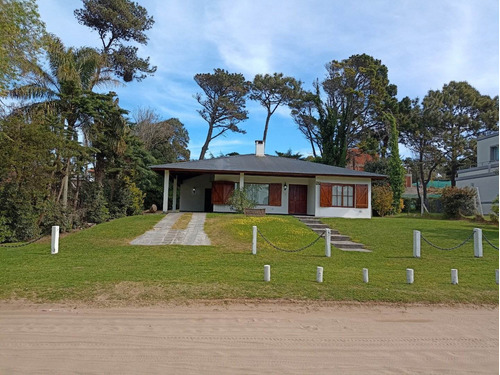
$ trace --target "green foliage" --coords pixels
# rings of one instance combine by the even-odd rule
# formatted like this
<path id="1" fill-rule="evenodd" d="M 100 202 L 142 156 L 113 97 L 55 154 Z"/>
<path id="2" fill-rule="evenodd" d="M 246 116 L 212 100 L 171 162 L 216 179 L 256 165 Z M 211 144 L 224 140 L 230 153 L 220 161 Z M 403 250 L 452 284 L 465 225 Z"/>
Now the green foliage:
<path id="1" fill-rule="evenodd" d="M 249 98 L 258 102 L 266 109 L 267 113 L 262 141 L 266 141 L 269 123 L 271 117 L 278 108 L 280 106 L 289 104 L 298 99 L 301 92 L 301 82 L 292 77 L 287 77 L 282 74 L 284 73 L 274 73 L 272 76 L 268 74 L 263 75 L 259 74 L 256 75 L 250 87 L 250 91 Z"/>
<path id="2" fill-rule="evenodd" d="M 497 223 L 499 222 L 499 197 L 497 194 L 497 197 L 493 200 L 491 209 L 490 218 L 493 221 Z"/>
<path id="3" fill-rule="evenodd" d="M 231 209 L 239 213 L 243 213 L 245 209 L 250 209 L 256 207 L 256 202 L 249 198 L 249 194 L 247 189 L 245 186 L 242 190 L 238 189 L 234 189 L 231 195 L 228 200 L 228 204 L 230 205 Z"/>
<path id="4" fill-rule="evenodd" d="M 276 155 L 280 157 L 295 159 L 299 160 L 303 160 L 305 159 L 303 155 L 300 153 L 293 153 L 291 149 L 288 149 L 287 152 L 283 152 L 275 151 Z"/>
<path id="5" fill-rule="evenodd" d="M 475 209 L 474 202 L 476 197 L 476 193 L 474 189 L 470 187 L 456 188 L 458 187 L 447 187 L 442 190 L 441 198 L 443 206 L 443 210 L 446 216 L 450 218 L 460 218 L 461 215 L 472 215 L 475 213 Z"/>
<path id="6" fill-rule="evenodd" d="M 82 205 L 85 209 L 85 221 L 91 223 L 102 223 L 110 219 L 110 214 L 103 190 L 99 185 L 86 181 L 83 185 L 81 191 L 81 197 Z"/>
<path id="7" fill-rule="evenodd" d="M 372 209 L 376 211 L 379 216 L 384 216 L 390 213 L 394 208 L 393 203 L 394 201 L 393 196 L 393 192 L 388 185 L 373 185 L 372 188 Z"/>
<path id="8" fill-rule="evenodd" d="M 0 0 L 0 97 L 7 95 L 9 87 L 23 75 L 29 71 L 29 66 L 35 62 L 39 51 L 41 47 L 41 38 L 45 31 L 45 27 L 39 16 L 37 5 L 35 0 Z"/>
<path id="9" fill-rule="evenodd" d="M 396 120 L 391 114 L 386 114 L 385 118 L 390 124 L 390 136 L 389 145 L 390 155 L 388 163 L 388 167 L 389 183 L 393 193 L 393 211 L 396 213 L 400 213 L 402 208 L 401 197 L 404 192 L 405 188 L 404 182 L 405 178 L 405 169 L 399 155 L 399 143 L 398 145 L 399 134 L 397 129 Z"/>
<path id="10" fill-rule="evenodd" d="M 12 232 L 9 225 L 9 219 L 3 216 L 0 216 L 0 243 L 4 242 L 8 239 L 12 237 Z"/>
<path id="11" fill-rule="evenodd" d="M 236 124 L 247 119 L 248 112 L 245 110 L 246 102 L 245 98 L 249 89 L 249 85 L 242 74 L 232 73 L 222 69 L 214 69 L 214 73 L 196 74 L 194 79 L 204 92 L 204 96 L 198 92 L 195 97 L 198 102 L 203 108 L 197 111 L 207 123 L 209 127 L 204 145 L 202 147 L 199 159 L 204 159 L 206 153 L 211 140 L 224 134 L 228 131 L 245 134 L 246 130 L 240 129 Z"/>
<path id="12" fill-rule="evenodd" d="M 156 67 L 149 67 L 149 58 L 143 59 L 137 56 L 138 47 L 128 46 L 122 43 L 132 41 L 143 45 L 147 44 L 148 39 L 145 32 L 153 26 L 154 22 L 153 17 L 149 17 L 145 8 L 130 0 L 83 0 L 83 8 L 75 10 L 74 14 L 80 24 L 87 26 L 98 33 L 102 43 L 102 54 L 105 58 L 103 60 L 105 65 L 101 67 L 104 74 L 112 72 L 117 76 L 122 78 L 126 83 L 135 79 L 139 81 L 145 78 L 147 74 L 152 74 L 156 71 Z"/>

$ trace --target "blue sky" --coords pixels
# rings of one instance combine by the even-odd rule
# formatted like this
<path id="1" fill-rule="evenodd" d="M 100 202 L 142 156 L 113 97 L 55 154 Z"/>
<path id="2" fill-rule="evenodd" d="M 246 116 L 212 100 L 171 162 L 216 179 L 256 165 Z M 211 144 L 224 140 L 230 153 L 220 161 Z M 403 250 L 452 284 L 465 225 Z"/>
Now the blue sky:
<path id="1" fill-rule="evenodd" d="M 252 80 L 255 74 L 280 72 L 301 80 L 308 90 L 314 80 L 325 76 L 325 64 L 333 60 L 343 60 L 354 54 L 366 53 L 382 61 L 388 68 L 390 81 L 398 86 L 398 97 L 424 97 L 429 90 L 441 89 L 449 81 L 467 81 L 483 94 L 494 96 L 499 93 L 499 2 L 495 0 L 362 0 L 356 1 L 334 0 L 270 0 L 138 0 L 157 21 L 148 33 L 149 44 L 139 48 L 141 57 L 150 56 L 151 62 L 159 68 L 153 77 L 112 89 L 118 93 L 121 107 L 133 112 L 139 107 L 155 109 L 163 119 L 177 117 L 186 126 L 190 137 L 191 158 L 197 159 L 206 136 L 207 126 L 196 111 L 200 108 L 193 95 L 201 90 L 193 80 L 194 74 L 212 72 L 215 67 L 244 74 L 247 80 Z M 57 34 L 67 46 L 101 46 L 97 34 L 78 24 L 72 11 L 81 7 L 81 0 L 38 0 L 39 10 L 48 31 Z M 262 138 L 266 111 L 257 103 L 248 101 L 249 119 L 240 125 L 248 134 L 230 134 L 211 143 L 209 152 L 216 156 L 230 152 L 254 153 L 254 140 Z M 266 149 L 267 154 L 290 149 L 308 155 L 312 151 L 290 116 L 288 108 L 283 108 L 271 118 Z"/>

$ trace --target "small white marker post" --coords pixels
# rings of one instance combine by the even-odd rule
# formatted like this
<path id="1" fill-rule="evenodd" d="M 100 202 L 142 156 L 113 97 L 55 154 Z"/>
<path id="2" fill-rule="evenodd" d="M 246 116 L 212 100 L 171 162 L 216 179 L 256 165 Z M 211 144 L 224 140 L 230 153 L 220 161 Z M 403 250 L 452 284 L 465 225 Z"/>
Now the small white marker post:
<path id="1" fill-rule="evenodd" d="M 252 241 L 252 254 L 255 255 L 257 254 L 257 226 L 253 226 Z"/>
<path id="2" fill-rule="evenodd" d="M 407 283 L 409 284 L 413 284 L 414 282 L 414 271 L 415 270 L 407 268 L 409 269 L 406 269 L 406 273 Z"/>
<path id="3" fill-rule="evenodd" d="M 484 257 L 483 256 L 482 235 L 482 230 L 479 228 L 474 228 L 474 256 L 478 258 Z"/>
<path id="4" fill-rule="evenodd" d="M 363 281 L 364 283 L 368 283 L 369 281 L 369 273 L 367 268 L 363 268 Z"/>
<path id="5" fill-rule="evenodd" d="M 52 226 L 51 245 L 51 254 L 57 254 L 59 249 L 59 226 Z"/>
<path id="6" fill-rule="evenodd" d="M 265 282 L 269 282 L 271 278 L 271 272 L 270 265 L 264 265 L 264 280 Z"/>
<path id="7" fill-rule="evenodd" d="M 420 258 L 421 256 L 421 232 L 417 230 L 414 230 L 413 233 L 413 256 L 417 258 Z"/>
<path id="8" fill-rule="evenodd" d="M 499 269 L 497 269 L 495 270 L 496 280 L 496 284 L 499 284 Z"/>
<path id="9" fill-rule="evenodd" d="M 318 266 L 317 269 L 316 280 L 318 283 L 322 283 L 323 281 L 323 267 Z"/>
<path id="10" fill-rule="evenodd" d="M 453 285 L 457 285 L 458 283 L 458 270 L 456 269 L 451 269 L 451 282 Z"/>
<path id="11" fill-rule="evenodd" d="M 325 230 L 325 256 L 327 257 L 331 257 L 331 230 L 332 229 L 328 228 L 326 229 Z"/>

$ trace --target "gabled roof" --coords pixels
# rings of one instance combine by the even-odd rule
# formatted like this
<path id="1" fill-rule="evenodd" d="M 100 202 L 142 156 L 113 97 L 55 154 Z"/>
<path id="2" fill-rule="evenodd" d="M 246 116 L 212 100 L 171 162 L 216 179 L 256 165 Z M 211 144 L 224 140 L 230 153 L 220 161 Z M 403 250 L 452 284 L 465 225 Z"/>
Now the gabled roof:
<path id="1" fill-rule="evenodd" d="M 168 170 L 172 172 L 207 173 L 232 174 L 239 173 L 265 175 L 306 177 L 321 176 L 365 177 L 375 179 L 385 178 L 386 176 L 378 174 L 359 171 L 317 163 L 282 157 L 268 155 L 262 156 L 257 156 L 253 154 L 247 155 L 239 155 L 192 161 L 149 166 L 156 171 Z"/>

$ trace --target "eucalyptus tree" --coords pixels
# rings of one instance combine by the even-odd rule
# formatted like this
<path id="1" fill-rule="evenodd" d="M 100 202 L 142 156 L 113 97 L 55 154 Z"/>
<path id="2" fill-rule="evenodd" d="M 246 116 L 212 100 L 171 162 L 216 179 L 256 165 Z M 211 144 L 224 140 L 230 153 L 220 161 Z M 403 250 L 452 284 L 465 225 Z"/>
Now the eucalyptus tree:
<path id="1" fill-rule="evenodd" d="M 249 98 L 258 102 L 265 108 L 267 112 L 263 136 L 262 140 L 266 142 L 270 118 L 280 106 L 291 104 L 293 100 L 297 99 L 299 97 L 301 90 L 301 82 L 292 77 L 287 77 L 280 73 L 274 73 L 273 75 L 265 74 L 266 75 L 257 74 L 254 79 L 250 87 L 250 91 Z"/>
<path id="2" fill-rule="evenodd" d="M 468 162 L 464 155 L 474 155 L 474 146 L 476 137 L 490 130 L 498 130 L 499 110 L 499 100 L 497 95 L 493 98 L 487 95 L 483 95 L 468 83 L 464 81 L 460 82 L 453 81 L 444 85 L 442 90 L 430 91 L 423 100 L 424 108 L 438 125 L 440 129 L 440 147 L 445 158 L 445 164 L 448 171 L 452 186 L 456 185 L 457 170 Z"/>
<path id="3" fill-rule="evenodd" d="M 83 0 L 83 8 L 75 10 L 74 13 L 79 23 L 88 27 L 97 32 L 102 43 L 101 53 L 103 58 L 99 74 L 114 74 L 128 83 L 134 79 L 139 81 L 156 71 L 156 66 L 150 66 L 149 57 L 143 59 L 137 55 L 138 47 L 124 44 L 131 41 L 147 46 L 148 38 L 145 33 L 154 25 L 154 18 L 149 16 L 146 9 L 135 2 L 128 0 Z"/>
<path id="4" fill-rule="evenodd" d="M 208 125 L 208 129 L 206 139 L 200 153 L 199 160 L 203 160 L 208 149 L 210 142 L 216 138 L 227 133 L 228 131 L 245 134 L 246 131 L 238 127 L 239 123 L 247 119 L 246 102 L 246 96 L 249 90 L 249 85 L 242 74 L 236 73 L 228 73 L 228 71 L 221 69 L 214 69 L 214 73 L 195 74 L 194 79 L 204 92 L 204 94 L 198 93 L 194 96 L 198 102 L 202 107 L 198 112 Z"/>

